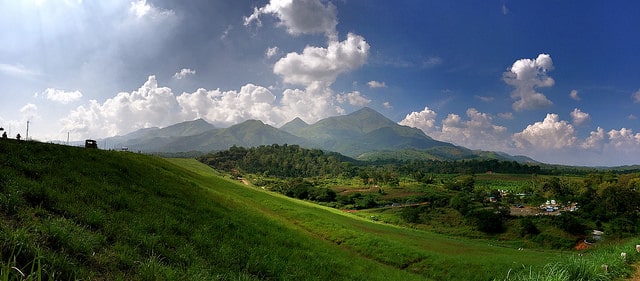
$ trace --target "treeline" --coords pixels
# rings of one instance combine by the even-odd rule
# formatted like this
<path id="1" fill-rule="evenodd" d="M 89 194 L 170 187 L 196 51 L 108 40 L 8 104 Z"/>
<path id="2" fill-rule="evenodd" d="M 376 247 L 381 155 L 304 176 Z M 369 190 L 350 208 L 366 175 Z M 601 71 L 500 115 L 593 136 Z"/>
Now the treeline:
<path id="1" fill-rule="evenodd" d="M 224 171 L 231 171 L 243 173 L 260 174 L 266 176 L 293 178 L 302 177 L 333 176 L 340 176 L 351 177 L 355 175 L 354 160 L 340 154 L 332 152 L 327 152 L 317 149 L 306 149 L 296 145 L 283 145 L 273 144 L 273 145 L 248 148 L 234 146 L 226 150 L 208 154 L 198 157 L 198 160 L 215 168 Z"/>
<path id="2" fill-rule="evenodd" d="M 211 153 L 198 157 L 198 160 L 222 171 L 233 171 L 279 177 L 300 177 L 337 176 L 350 177 L 359 176 L 368 183 L 395 185 L 400 177 L 411 177 L 418 181 L 429 181 L 431 174 L 473 174 L 491 172 L 517 174 L 537 174 L 541 172 L 540 166 L 519 163 L 514 161 L 484 160 L 445 161 L 431 160 L 421 160 L 370 162 L 358 161 L 334 152 L 327 152 L 317 149 L 308 149 L 295 145 L 281 145 L 275 144 L 248 148 L 233 146 L 227 150 Z"/>

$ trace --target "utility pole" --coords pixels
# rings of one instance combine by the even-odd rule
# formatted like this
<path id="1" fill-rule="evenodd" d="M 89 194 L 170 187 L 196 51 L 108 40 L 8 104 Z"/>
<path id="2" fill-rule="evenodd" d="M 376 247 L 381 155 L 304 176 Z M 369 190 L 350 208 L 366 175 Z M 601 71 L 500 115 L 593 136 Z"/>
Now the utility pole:
<path id="1" fill-rule="evenodd" d="M 69 136 L 70 132 L 68 132 L 67 137 L 67 143 L 66 143 L 68 147 L 69 143 Z"/>
<path id="2" fill-rule="evenodd" d="M 29 138 L 29 125 L 30 121 L 27 121 L 26 134 L 25 140 L 28 140 Z"/>

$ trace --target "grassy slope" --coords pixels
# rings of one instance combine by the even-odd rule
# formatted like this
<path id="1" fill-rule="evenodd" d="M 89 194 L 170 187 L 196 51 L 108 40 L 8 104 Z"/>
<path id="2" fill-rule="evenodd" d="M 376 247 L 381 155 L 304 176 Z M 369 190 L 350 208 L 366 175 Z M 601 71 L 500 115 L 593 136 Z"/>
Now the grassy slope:
<path id="1" fill-rule="evenodd" d="M 170 161 L 196 173 L 202 178 L 201 185 L 210 187 L 213 192 L 251 208 L 256 209 L 269 217 L 278 219 L 306 232 L 311 235 L 341 246 L 342 248 L 378 262 L 435 279 L 442 280 L 487 280 L 507 273 L 510 269 L 518 270 L 524 267 L 542 265 L 555 255 L 548 252 L 528 251 L 524 253 L 515 249 L 493 246 L 490 241 L 461 239 L 452 238 L 441 235 L 372 222 L 337 210 L 298 200 L 240 185 L 230 188 L 221 182 L 219 177 L 214 176 L 210 168 L 190 159 L 171 159 Z"/>
<path id="2" fill-rule="evenodd" d="M 111 152 L 26 142 L 0 141 L 0 252 L 3 264 L 1 276 L 17 276 L 17 270 L 10 270 L 11 265 L 28 272 L 38 262 L 42 265 L 35 270 L 44 278 L 68 279 L 139 280 L 238 280 L 261 279 L 290 280 L 381 280 L 386 277 L 398 280 L 414 280 L 417 276 L 377 263 L 291 227 L 276 216 L 266 216 L 242 200 L 219 191 L 239 187 L 216 177 L 202 177 L 163 159 L 128 153 Z"/>
<path id="3" fill-rule="evenodd" d="M 244 280 L 257 279 L 290 280 L 422 280 L 426 277 L 438 280 L 488 280 L 532 266 L 540 266 L 561 255 L 553 252 L 522 251 L 491 245 L 491 241 L 459 239 L 372 222 L 338 211 L 245 186 L 221 177 L 208 167 L 194 160 L 186 159 L 164 159 L 129 153 L 102 151 L 28 142 L 9 141 L 0 141 L 0 259 L 3 263 L 1 276 L 17 274 L 8 267 L 14 266 L 27 271 L 40 260 L 39 272 L 45 277 L 117 280 L 179 279 L 200 280 Z"/>

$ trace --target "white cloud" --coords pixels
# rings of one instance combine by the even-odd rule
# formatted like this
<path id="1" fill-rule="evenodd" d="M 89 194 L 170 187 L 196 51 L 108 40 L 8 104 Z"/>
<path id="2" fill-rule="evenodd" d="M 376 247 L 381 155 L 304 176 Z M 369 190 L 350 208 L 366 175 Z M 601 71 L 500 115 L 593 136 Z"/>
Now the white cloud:
<path id="1" fill-rule="evenodd" d="M 569 95 L 571 99 L 578 101 L 582 100 L 581 99 L 579 95 L 577 90 L 574 89 L 573 91 L 572 89 Z"/>
<path id="2" fill-rule="evenodd" d="M 545 108 L 553 104 L 544 94 L 536 92 L 536 88 L 553 86 L 555 82 L 552 78 L 547 75 L 548 71 L 553 70 L 553 63 L 551 57 L 547 54 L 541 54 L 535 59 L 521 59 L 514 62 L 510 69 L 503 74 L 503 79 L 506 83 L 515 87 L 515 89 L 510 96 L 517 101 L 512 104 L 514 110 L 518 111 Z"/>
<path id="3" fill-rule="evenodd" d="M 616 150 L 620 151 L 637 152 L 640 147 L 640 133 L 633 133 L 632 129 L 622 128 L 619 130 L 610 130 L 607 134 L 609 137 L 609 145 L 610 145 L 616 148 Z"/>
<path id="4" fill-rule="evenodd" d="M 347 102 L 351 105 L 360 106 L 364 106 L 368 105 L 371 101 L 371 100 L 362 95 L 359 91 L 355 91 L 345 94 L 338 94 L 336 97 L 337 101 L 342 104 L 343 103 Z"/>
<path id="5" fill-rule="evenodd" d="M 640 88 L 639 90 L 635 92 L 632 94 L 632 98 L 635 104 L 636 103 L 640 103 Z"/>
<path id="6" fill-rule="evenodd" d="M 178 72 L 173 75 L 173 78 L 179 80 L 183 79 L 188 76 L 191 75 L 195 75 L 196 73 L 196 71 L 188 68 L 183 68 Z"/>
<path id="7" fill-rule="evenodd" d="M 390 102 L 383 102 L 384 109 L 385 108 L 390 109 L 394 108 L 393 107 Z"/>
<path id="8" fill-rule="evenodd" d="M 129 12 L 137 18 L 139 19 L 147 17 L 154 19 L 163 18 L 161 17 L 171 16 L 175 13 L 171 10 L 167 10 L 159 9 L 149 4 L 148 5 L 146 0 L 138 0 L 130 3 Z"/>
<path id="9" fill-rule="evenodd" d="M 523 131 L 514 134 L 512 137 L 517 147 L 523 149 L 546 150 L 559 150 L 574 147 L 578 142 L 575 132 L 574 127 L 566 121 L 560 120 L 558 114 L 547 114 L 544 120 L 527 126 Z"/>
<path id="10" fill-rule="evenodd" d="M 502 126 L 496 125 L 492 123 L 493 119 L 490 115 L 478 111 L 474 108 L 468 108 L 466 114 L 469 120 L 464 120 L 455 114 L 449 114 L 447 118 L 442 121 L 442 131 L 438 139 L 451 142 L 473 149 L 485 149 L 504 150 L 511 145 L 507 133 L 507 128 Z"/>
<path id="11" fill-rule="evenodd" d="M 270 58 L 278 54 L 279 50 L 280 49 L 276 46 L 274 47 L 269 47 L 265 52 L 265 56 L 266 58 Z"/>
<path id="12" fill-rule="evenodd" d="M 470 148 L 475 149 L 491 149 L 503 151 L 508 148 L 513 146 L 509 139 L 506 127 L 496 125 L 492 123 L 493 119 L 489 114 L 480 112 L 474 108 L 467 109 L 466 114 L 469 119 L 465 120 L 459 115 L 451 113 L 443 120 L 441 127 L 436 125 L 436 112 L 426 107 L 422 112 L 413 112 L 407 115 L 399 124 L 413 127 L 421 129 L 426 134 L 435 139 L 442 141 L 450 142 Z"/>
<path id="13" fill-rule="evenodd" d="M 501 12 L 502 10 L 503 15 L 507 15 L 509 13 L 509 9 L 505 2 L 503 2 L 501 8 Z"/>
<path id="14" fill-rule="evenodd" d="M 279 25 L 284 26 L 287 30 L 287 32 L 293 35 L 306 34 L 323 33 L 332 38 L 336 38 L 337 13 L 337 9 L 333 4 L 329 2 L 325 5 L 321 0 L 271 0 L 268 4 L 260 8 L 254 8 L 253 13 L 249 16 L 244 18 L 244 25 L 247 26 L 255 21 L 258 26 L 261 26 L 260 15 L 265 14 L 271 14 L 280 20 Z"/>
<path id="15" fill-rule="evenodd" d="M 38 108 L 35 104 L 28 103 L 20 109 L 21 119 L 27 121 L 35 118 L 39 118 L 38 112 Z"/>
<path id="16" fill-rule="evenodd" d="M 632 114 L 628 115 L 627 119 L 631 120 L 635 120 L 639 117 L 635 116 L 637 115 Z"/>
<path id="17" fill-rule="evenodd" d="M 371 88 L 383 88 L 387 87 L 386 83 L 385 82 L 381 82 L 373 80 L 371 81 L 370 81 L 366 84 Z"/>
<path id="18" fill-rule="evenodd" d="M 220 40 L 226 40 L 226 39 L 233 28 L 233 26 L 232 25 L 228 25 L 226 29 L 222 32 L 220 36 L 219 35 Z"/>
<path id="19" fill-rule="evenodd" d="M 215 125 L 224 127 L 240 123 L 249 119 L 258 119 L 268 124 L 273 124 L 282 121 L 283 117 L 279 115 L 279 110 L 274 108 L 274 103 L 276 98 L 269 89 L 251 84 L 247 84 L 238 91 L 233 90 L 229 91 L 199 89 L 192 93 L 184 93 L 177 97 L 177 100 L 183 115 L 187 119 L 203 118 Z"/>
<path id="20" fill-rule="evenodd" d="M 436 119 L 437 113 L 428 107 L 425 107 L 422 111 L 418 112 L 412 112 L 399 122 L 399 124 L 416 128 L 421 129 L 425 134 L 430 135 L 439 132 L 440 127 L 436 126 Z"/>
<path id="21" fill-rule="evenodd" d="M 640 149 L 640 133 L 633 133 L 632 129 L 622 128 L 619 130 L 613 129 L 605 133 L 605 129 L 598 127 L 596 131 L 590 132 L 590 136 L 580 145 L 581 148 L 594 154 L 598 165 L 621 165 L 638 164 L 637 153 Z"/>
<path id="22" fill-rule="evenodd" d="M 587 113 L 581 111 L 580 109 L 576 108 L 570 113 L 570 115 L 574 124 L 578 126 L 583 125 L 589 122 L 590 120 L 590 115 Z"/>
<path id="23" fill-rule="evenodd" d="M 37 75 L 38 73 L 34 71 L 29 69 L 22 65 L 17 65 L 0 63 L 0 73 L 3 73 L 8 75 L 17 76 L 30 76 Z"/>
<path id="24" fill-rule="evenodd" d="M 320 119 L 338 114 L 344 114 L 344 110 L 335 103 L 367 104 L 371 101 L 356 92 L 344 95 L 335 95 L 331 87 L 339 74 L 357 69 L 366 62 L 369 51 L 369 46 L 363 37 L 349 32 L 345 41 L 339 41 L 336 29 L 337 21 L 337 9 L 332 3 L 319 0 L 272 0 L 267 5 L 255 9 L 251 15 L 243 19 L 245 27 L 255 22 L 257 26 L 261 26 L 260 16 L 267 14 L 276 17 L 280 26 L 284 26 L 290 35 L 323 33 L 327 38 L 327 47 L 306 46 L 302 53 L 292 52 L 281 58 L 274 64 L 273 72 L 281 77 L 285 83 L 303 86 L 305 89 L 284 89 L 279 105 L 273 109 L 271 114 L 276 114 L 283 120 L 290 120 L 294 115 L 310 122 L 314 122 Z M 276 54 L 277 49 L 268 49 L 264 54 L 268 57 Z M 276 124 L 281 121 L 273 119 Z"/>
<path id="25" fill-rule="evenodd" d="M 490 102 L 494 100 L 494 97 L 489 97 L 476 95 L 474 96 L 477 100 L 478 99 L 484 102 Z"/>
<path id="26" fill-rule="evenodd" d="M 80 106 L 70 112 L 70 114 L 61 120 L 63 127 L 62 132 L 70 132 L 82 137 L 104 137 L 127 133 L 138 129 L 156 126 L 166 126 L 183 120 L 177 113 L 177 102 L 170 88 L 164 87 L 158 87 L 155 76 L 149 76 L 148 80 L 136 91 L 130 93 L 124 92 L 118 93 L 115 97 L 108 99 L 102 104 L 92 99 L 87 106 Z"/>
<path id="27" fill-rule="evenodd" d="M 422 67 L 427 68 L 429 68 L 437 66 L 443 63 L 443 59 L 439 57 L 430 57 L 426 59 L 425 59 L 422 64 Z"/>
<path id="28" fill-rule="evenodd" d="M 590 136 L 586 138 L 586 140 L 579 146 L 581 147 L 588 150 L 593 150 L 598 151 L 602 150 L 603 144 L 604 146 L 605 137 L 605 133 L 603 128 L 599 127 L 598 126 L 596 131 L 592 131 L 590 132 Z"/>
<path id="29" fill-rule="evenodd" d="M 514 119 L 513 113 L 511 112 L 505 112 L 503 113 L 498 113 L 498 117 L 502 118 L 503 119 L 510 120 Z"/>
<path id="30" fill-rule="evenodd" d="M 39 94 L 49 100 L 61 103 L 62 104 L 67 104 L 71 102 L 79 100 L 83 96 L 81 92 L 76 90 L 76 91 L 67 92 L 67 91 L 56 89 L 51 88 L 47 88 L 45 91 Z"/>
<path id="31" fill-rule="evenodd" d="M 314 82 L 323 82 L 329 85 L 333 83 L 339 74 L 355 69 L 363 65 L 366 61 L 369 50 L 369 46 L 362 36 L 349 33 L 346 40 L 341 42 L 335 41 L 330 41 L 327 48 L 306 46 L 302 54 L 294 52 L 288 54 L 276 62 L 273 69 L 273 72 L 283 77 L 284 82 L 294 84 L 307 86 Z"/>

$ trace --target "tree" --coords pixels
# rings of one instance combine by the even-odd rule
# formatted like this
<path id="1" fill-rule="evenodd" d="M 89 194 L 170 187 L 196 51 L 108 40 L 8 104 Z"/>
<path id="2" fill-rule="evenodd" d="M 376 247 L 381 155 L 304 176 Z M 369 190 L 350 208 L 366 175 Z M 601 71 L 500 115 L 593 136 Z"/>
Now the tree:
<path id="1" fill-rule="evenodd" d="M 524 236 L 531 235 L 536 235 L 540 233 L 540 231 L 537 227 L 532 218 L 526 216 L 520 219 L 520 235 L 524 237 Z"/>
<path id="2" fill-rule="evenodd" d="M 480 231 L 488 233 L 499 233 L 504 231 L 504 219 L 501 214 L 502 213 L 495 210 L 493 208 L 478 208 L 476 209 L 470 210 L 466 216 Z"/>
<path id="3" fill-rule="evenodd" d="M 467 193 L 463 193 L 461 192 L 452 197 L 450 202 L 450 206 L 454 209 L 461 213 L 462 215 L 466 215 L 471 209 L 471 206 L 472 202 L 471 198 Z"/>
<path id="4" fill-rule="evenodd" d="M 420 207 L 404 207 L 401 212 L 400 215 L 402 219 L 406 222 L 411 223 L 418 223 L 420 219 L 420 215 L 421 209 Z"/>

